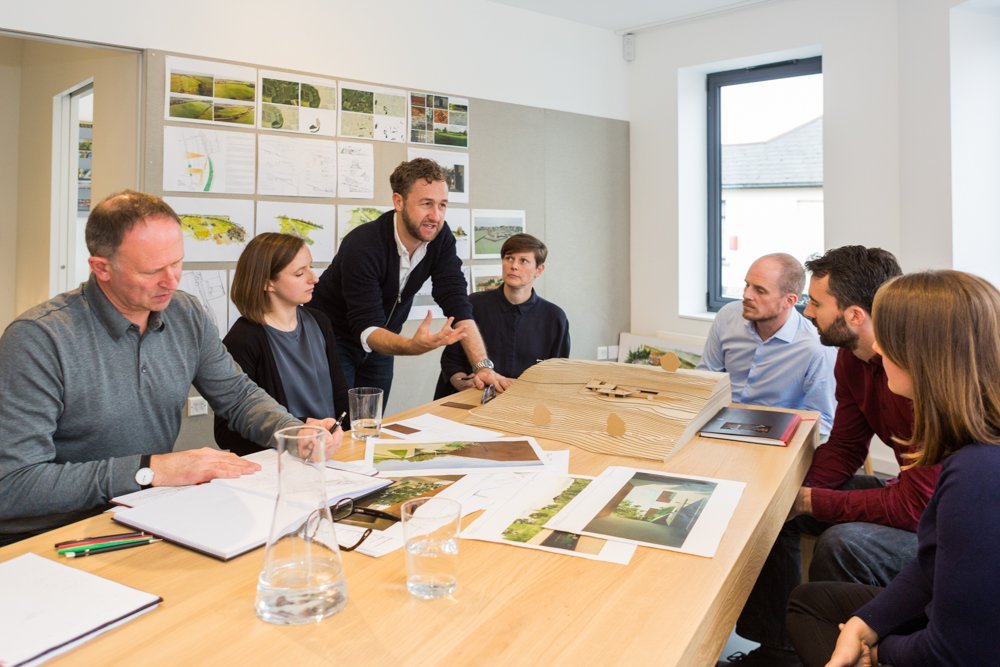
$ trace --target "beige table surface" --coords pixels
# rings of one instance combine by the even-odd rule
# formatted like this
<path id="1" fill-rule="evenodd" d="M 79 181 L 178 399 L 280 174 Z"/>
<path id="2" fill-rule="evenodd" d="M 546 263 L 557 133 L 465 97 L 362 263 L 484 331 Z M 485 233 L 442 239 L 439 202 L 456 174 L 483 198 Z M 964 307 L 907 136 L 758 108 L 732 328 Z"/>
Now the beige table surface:
<path id="1" fill-rule="evenodd" d="M 52 661 L 58 665 L 167 664 L 186 665 L 501 665 L 714 665 L 808 468 L 816 438 L 815 419 L 806 419 L 787 448 L 696 438 L 665 464 L 643 459 L 598 455 L 571 447 L 570 473 L 596 475 L 611 464 L 742 481 L 748 484 L 713 559 L 639 546 L 630 564 L 625 566 L 466 539 L 460 546 L 459 586 L 452 599 L 420 601 L 406 593 L 402 551 L 376 559 L 354 553 L 343 553 L 349 599 L 345 610 L 315 625 L 290 627 L 267 624 L 254 617 L 255 581 L 263 560 L 262 548 L 225 563 L 166 542 L 117 552 L 61 562 L 161 596 L 164 602 L 154 611 L 110 631 Z M 0 562 L 29 551 L 55 560 L 54 542 L 123 531 L 106 513 L 0 549 Z M 479 395 L 471 390 L 395 416 L 401 418 L 429 412 L 461 422 L 468 411 L 439 403 L 476 403 Z M 359 458 L 364 449 L 347 438 L 338 458 Z M 566 449 L 560 442 L 539 441 L 545 449 Z"/>

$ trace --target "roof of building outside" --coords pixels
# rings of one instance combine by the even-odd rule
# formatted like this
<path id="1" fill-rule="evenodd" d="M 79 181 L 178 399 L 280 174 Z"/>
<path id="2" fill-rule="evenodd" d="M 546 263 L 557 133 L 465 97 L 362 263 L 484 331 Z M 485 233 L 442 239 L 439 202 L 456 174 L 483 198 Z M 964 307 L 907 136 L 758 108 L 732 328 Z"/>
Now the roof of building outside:
<path id="1" fill-rule="evenodd" d="M 722 145 L 722 187 L 728 189 L 743 188 L 790 187 L 823 186 L 822 128 L 823 121 L 822 116 L 765 142 L 727 145 Z"/>

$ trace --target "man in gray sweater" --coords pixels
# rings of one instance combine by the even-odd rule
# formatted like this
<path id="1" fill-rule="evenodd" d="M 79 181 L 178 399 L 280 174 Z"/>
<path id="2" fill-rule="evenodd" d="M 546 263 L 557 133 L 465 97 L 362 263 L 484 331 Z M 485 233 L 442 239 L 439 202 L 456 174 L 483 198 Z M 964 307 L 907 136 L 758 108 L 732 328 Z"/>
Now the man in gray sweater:
<path id="1" fill-rule="evenodd" d="M 86 233 L 91 277 L 86 283 L 27 311 L 10 324 L 0 339 L 0 545 L 100 512 L 112 497 L 150 486 L 180 486 L 251 473 L 260 467 L 227 452 L 206 448 L 172 453 L 189 387 L 193 384 L 217 413 L 249 440 L 266 445 L 276 430 L 301 423 L 246 377 L 223 347 L 217 331 L 193 296 L 176 291 L 181 274 L 184 245 L 179 218 L 161 198 L 128 190 L 101 201 L 88 219 Z"/>

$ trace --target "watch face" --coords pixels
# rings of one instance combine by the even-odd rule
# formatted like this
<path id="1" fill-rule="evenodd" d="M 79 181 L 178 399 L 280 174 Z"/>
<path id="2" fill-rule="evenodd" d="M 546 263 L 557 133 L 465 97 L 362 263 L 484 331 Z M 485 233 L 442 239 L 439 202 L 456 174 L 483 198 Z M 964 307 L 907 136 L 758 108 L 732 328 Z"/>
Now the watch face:
<path id="1" fill-rule="evenodd" d="M 141 468 L 136 472 L 135 479 L 140 486 L 148 486 L 152 483 L 154 476 L 154 472 L 149 468 Z"/>

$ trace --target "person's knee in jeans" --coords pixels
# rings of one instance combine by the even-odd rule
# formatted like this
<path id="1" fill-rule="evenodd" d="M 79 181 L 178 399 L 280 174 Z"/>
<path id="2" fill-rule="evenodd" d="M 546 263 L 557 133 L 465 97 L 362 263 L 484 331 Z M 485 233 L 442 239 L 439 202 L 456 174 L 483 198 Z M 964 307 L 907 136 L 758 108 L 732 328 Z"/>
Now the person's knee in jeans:
<path id="1" fill-rule="evenodd" d="M 894 574 L 899 569 L 895 561 L 906 561 L 905 555 L 893 556 L 887 544 L 891 537 L 891 532 L 902 532 L 882 526 L 860 522 L 853 522 L 831 526 L 820 535 L 816 543 L 809 572 L 809 581 L 827 581 L 854 582 L 869 585 L 885 585 L 888 571 Z"/>

